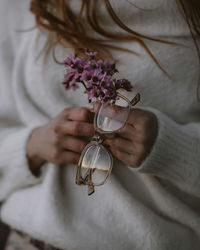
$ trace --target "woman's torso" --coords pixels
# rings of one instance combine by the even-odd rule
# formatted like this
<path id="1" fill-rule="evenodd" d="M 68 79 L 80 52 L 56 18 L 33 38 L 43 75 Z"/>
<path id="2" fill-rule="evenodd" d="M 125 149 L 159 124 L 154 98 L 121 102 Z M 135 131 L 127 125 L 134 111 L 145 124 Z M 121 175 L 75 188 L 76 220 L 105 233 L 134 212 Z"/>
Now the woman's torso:
<path id="1" fill-rule="evenodd" d="M 50 163 L 45 166 L 45 172 L 43 182 L 36 186 L 26 188 L 13 193 L 4 204 L 1 213 L 2 219 L 12 226 L 48 243 L 69 249 L 163 249 L 189 249 L 192 243 L 195 249 L 199 243 L 196 234 L 200 235 L 198 224 L 199 218 L 198 213 L 200 206 L 198 199 L 182 192 L 169 183 L 154 177 L 137 173 L 116 160 L 110 180 L 103 186 L 98 188 L 93 196 L 88 197 L 86 188 L 75 185 L 76 165 L 56 166 Z M 167 45 L 146 40 L 147 44 L 158 60 L 170 75 L 171 79 L 166 76 L 136 42 L 124 43 L 121 45 L 140 53 L 140 57 L 129 54 L 114 52 L 115 59 L 119 60 L 118 67 L 120 74 L 130 80 L 135 90 L 129 96 L 134 95 L 134 92 L 140 92 L 142 97 L 140 105 L 144 107 L 148 106 L 158 109 L 179 123 L 199 122 L 200 106 L 196 99 L 196 91 L 198 80 L 199 61 L 195 47 L 186 24 L 175 8 L 175 2 L 170 0 L 168 5 L 165 0 L 151 2 L 143 0 L 141 7 L 148 8 L 153 6 L 153 10 L 144 12 L 130 5 L 118 1 L 113 3 L 122 6 L 117 10 L 127 17 L 128 24 L 132 23 L 131 28 L 135 28 L 154 36 L 183 44 L 188 47 Z M 65 108 L 73 106 L 87 106 L 87 98 L 81 88 L 77 91 L 65 91 L 61 83 L 64 75 L 64 67 L 55 63 L 51 55 L 43 68 L 42 56 L 35 63 L 35 59 L 43 46 L 46 38 L 42 34 L 37 45 L 36 38 L 39 32 L 35 30 L 29 32 L 17 34 L 13 47 L 15 55 L 14 65 L 12 69 L 11 89 L 15 98 L 11 100 L 17 113 L 16 118 L 25 125 L 33 124 L 38 126 L 47 122 Z M 29 18 L 28 29 L 32 22 L 30 14 L 24 12 L 24 18 L 21 10 L 27 10 L 28 2 L 21 0 L 19 5 L 23 5 L 17 15 L 21 15 L 20 22 L 16 24 L 12 21 L 12 33 L 8 39 L 13 40 L 14 33 L 13 28 L 20 26 L 27 28 L 25 20 Z M 59 60 L 63 60 L 72 51 L 59 47 L 56 54 Z M 13 15 L 15 10 L 13 0 L 9 5 Z M 5 72 L 4 79 L 10 80 Z M 140 0 L 135 3 L 140 5 Z M 129 5 L 128 14 L 126 12 Z"/>

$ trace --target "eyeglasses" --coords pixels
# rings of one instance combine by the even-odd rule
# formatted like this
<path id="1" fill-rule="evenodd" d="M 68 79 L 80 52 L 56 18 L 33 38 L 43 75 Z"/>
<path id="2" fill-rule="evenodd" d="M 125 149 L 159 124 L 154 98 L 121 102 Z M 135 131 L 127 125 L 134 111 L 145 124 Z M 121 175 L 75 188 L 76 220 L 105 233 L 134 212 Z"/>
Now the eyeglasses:
<path id="1" fill-rule="evenodd" d="M 139 93 L 130 101 L 125 97 L 119 94 L 115 105 L 107 104 L 101 104 L 98 109 L 96 113 L 94 118 L 94 122 L 95 134 L 88 145 L 84 149 L 80 157 L 77 169 L 76 178 L 76 184 L 81 185 L 88 185 L 88 195 L 94 194 L 94 187 L 102 185 L 106 182 L 110 175 L 112 170 L 113 164 L 113 156 L 105 146 L 103 142 L 105 138 L 110 136 L 124 127 L 128 118 L 131 108 L 139 102 L 140 98 L 140 94 Z"/>

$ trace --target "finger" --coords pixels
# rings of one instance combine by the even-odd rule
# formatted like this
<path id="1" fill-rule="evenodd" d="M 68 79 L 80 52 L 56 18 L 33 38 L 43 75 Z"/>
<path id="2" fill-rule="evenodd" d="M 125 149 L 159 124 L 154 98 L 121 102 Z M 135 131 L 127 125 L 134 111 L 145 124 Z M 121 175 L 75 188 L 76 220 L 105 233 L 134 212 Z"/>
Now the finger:
<path id="1" fill-rule="evenodd" d="M 107 139 L 105 140 L 105 144 L 106 144 L 111 147 L 109 148 L 115 148 L 113 149 L 117 150 L 130 154 L 132 154 L 134 149 L 134 146 L 132 141 L 119 137 L 118 137 L 111 139 Z"/>
<path id="2" fill-rule="evenodd" d="M 95 103 L 91 103 L 93 104 L 93 109 L 92 107 L 91 112 L 95 113 L 98 112 L 99 109 L 101 105 L 101 103 L 97 102 L 93 102 Z"/>
<path id="3" fill-rule="evenodd" d="M 68 108 L 63 110 L 61 114 L 64 119 L 75 121 L 82 121 L 93 122 L 94 115 L 88 108 L 82 107 L 74 107 L 72 108 Z"/>
<path id="4" fill-rule="evenodd" d="M 63 151 L 63 152 L 60 156 L 59 162 L 61 162 L 61 164 L 67 163 L 78 164 L 80 158 L 80 154 L 73 152 L 67 151 Z"/>
<path id="5" fill-rule="evenodd" d="M 120 151 L 114 148 L 110 148 L 110 149 L 114 156 L 124 163 L 125 164 L 134 168 L 139 167 L 142 162 L 143 158 L 139 155 L 135 153 L 133 154 L 129 154 L 125 152 Z"/>
<path id="6" fill-rule="evenodd" d="M 127 139 L 131 139 L 134 135 L 136 132 L 135 126 L 134 128 L 133 126 L 129 124 L 125 124 L 125 126 L 116 133 L 118 135 L 122 137 Z"/>
<path id="7" fill-rule="evenodd" d="M 126 153 L 127 152 L 120 151 L 115 148 L 110 148 L 110 150 L 115 157 L 120 160 L 127 165 L 130 165 L 131 161 L 130 160 L 130 154 Z"/>
<path id="8" fill-rule="evenodd" d="M 83 141 L 88 143 L 91 139 L 90 137 L 84 136 L 78 136 L 75 138 L 77 138 Z M 93 135 L 94 135 L 94 134 L 93 133 Z"/>
<path id="9" fill-rule="evenodd" d="M 142 120 L 145 115 L 145 113 L 144 115 L 145 111 L 137 108 L 133 108 L 135 109 L 131 109 L 127 122 L 127 124 L 129 124 L 136 128 L 136 129 L 139 128 L 140 128 L 140 122 L 138 121 Z"/>
<path id="10" fill-rule="evenodd" d="M 61 148 L 67 150 L 73 151 L 74 152 L 81 153 L 87 144 L 88 143 L 84 141 L 76 138 L 72 136 L 66 136 L 62 141 L 60 144 Z"/>
<path id="11" fill-rule="evenodd" d="M 148 151 L 151 148 L 152 144 L 152 140 L 151 140 L 147 138 L 140 137 L 136 137 L 132 140 L 126 139 L 122 137 L 116 137 L 111 139 L 107 139 L 103 142 L 106 144 L 110 147 L 116 148 L 118 150 L 129 153 L 134 153 L 143 154 Z"/>
<path id="12" fill-rule="evenodd" d="M 137 129 L 131 125 L 130 124 L 126 124 L 120 131 L 115 134 L 120 136 L 129 140 L 131 140 L 136 141 L 140 143 L 150 143 L 148 142 L 152 140 L 152 130 L 141 129 Z"/>
<path id="13" fill-rule="evenodd" d="M 135 127 L 136 131 L 137 131 L 138 135 L 149 138 L 155 137 L 155 135 L 157 132 L 158 123 L 157 120 L 156 116 L 151 112 L 142 110 L 140 109 L 132 109 L 129 117 L 127 123 L 134 127 Z"/>
<path id="14" fill-rule="evenodd" d="M 59 125 L 59 128 L 56 129 L 59 130 L 59 133 L 65 135 L 81 136 L 85 136 L 90 137 L 94 135 L 94 128 L 93 124 L 84 122 L 70 121 L 67 122 Z"/>

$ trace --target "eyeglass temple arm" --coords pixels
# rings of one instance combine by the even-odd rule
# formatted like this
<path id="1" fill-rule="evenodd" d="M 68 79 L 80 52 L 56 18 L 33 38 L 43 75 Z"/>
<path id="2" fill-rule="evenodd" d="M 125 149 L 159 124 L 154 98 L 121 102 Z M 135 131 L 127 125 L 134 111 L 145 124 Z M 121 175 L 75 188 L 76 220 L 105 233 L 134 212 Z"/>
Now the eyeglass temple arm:
<path id="1" fill-rule="evenodd" d="M 84 178 L 83 179 L 84 182 L 86 182 L 89 176 L 90 171 L 91 169 L 88 169 L 86 173 L 85 174 Z M 94 169 L 92 169 L 92 173 L 96 170 Z"/>
<path id="2" fill-rule="evenodd" d="M 94 169 L 88 169 L 85 175 L 82 180 L 82 184 L 83 183 L 86 185 L 88 185 L 88 196 L 94 193 L 94 186 L 92 182 L 92 173 L 96 170 Z"/>
<path id="3" fill-rule="evenodd" d="M 92 183 L 92 177 L 93 169 L 89 169 L 89 172 L 87 176 L 88 182 L 88 196 L 89 196 L 94 193 L 94 185 Z"/>
<path id="4" fill-rule="evenodd" d="M 135 97 L 132 99 L 130 103 L 131 103 L 131 106 L 133 106 L 137 104 L 140 100 L 140 95 L 138 92 Z"/>

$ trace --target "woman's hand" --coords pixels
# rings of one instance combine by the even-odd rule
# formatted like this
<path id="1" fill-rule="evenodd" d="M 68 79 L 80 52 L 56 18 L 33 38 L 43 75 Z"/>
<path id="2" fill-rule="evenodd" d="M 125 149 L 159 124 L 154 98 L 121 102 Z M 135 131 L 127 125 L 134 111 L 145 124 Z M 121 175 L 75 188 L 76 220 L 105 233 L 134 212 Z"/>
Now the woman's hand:
<path id="1" fill-rule="evenodd" d="M 130 166 L 135 168 L 140 166 L 140 165 L 150 152 L 155 141 L 157 136 L 158 130 L 158 124 L 156 116 L 151 112 L 142 110 L 137 108 L 131 110 L 129 118 L 126 124 L 116 135 L 113 139 L 106 139 L 105 142 L 109 147 L 114 156 L 126 164 Z"/>
<path id="2" fill-rule="evenodd" d="M 46 161 L 51 162 L 57 164 L 72 163 L 77 164 L 80 157 L 80 154 L 87 143 L 87 138 L 93 136 L 94 132 L 93 121 L 93 113 L 89 109 L 80 107 L 76 107 L 74 108 L 68 108 L 62 111 L 57 117 L 53 119 L 46 125 L 38 128 L 33 131 L 31 135 L 27 144 L 27 156 L 29 160 L 31 170 L 36 176 L 38 170 L 42 164 Z"/>

